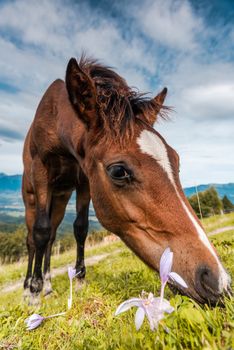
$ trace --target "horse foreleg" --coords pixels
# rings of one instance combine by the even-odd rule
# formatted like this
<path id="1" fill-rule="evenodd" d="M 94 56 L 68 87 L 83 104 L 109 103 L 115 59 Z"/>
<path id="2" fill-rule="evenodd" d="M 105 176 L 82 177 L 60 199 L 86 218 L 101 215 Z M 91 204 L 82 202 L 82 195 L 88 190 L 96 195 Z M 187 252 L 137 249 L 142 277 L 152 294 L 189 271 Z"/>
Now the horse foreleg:
<path id="1" fill-rule="evenodd" d="M 30 289 L 31 293 L 38 295 L 42 291 L 43 285 L 42 266 L 42 262 L 46 247 L 49 241 L 51 233 L 51 228 L 49 218 L 46 212 L 38 212 L 35 223 L 33 229 L 33 234 L 35 245 L 35 259 L 34 270 L 33 275 L 31 280 Z"/>
<path id="2" fill-rule="evenodd" d="M 32 232 L 29 231 L 28 234 L 27 240 L 28 258 L 28 263 L 26 276 L 24 282 L 24 291 L 23 298 L 27 301 L 30 296 L 30 287 L 32 275 L 32 269 L 33 261 L 35 253 L 35 248 L 34 243 L 32 240 Z"/>
<path id="3" fill-rule="evenodd" d="M 69 200 L 72 192 L 68 192 L 68 193 L 61 195 L 53 196 L 52 199 L 50 212 L 51 230 L 51 236 L 46 248 L 44 262 L 44 295 L 49 295 L 52 291 L 51 279 L 50 268 L 51 253 L 53 244 L 56 237 L 56 232 L 58 227 L 63 219 L 65 212 L 66 207 Z"/>
<path id="4" fill-rule="evenodd" d="M 23 180 L 22 193 L 25 206 L 25 215 L 27 230 L 28 231 L 27 236 L 26 242 L 28 253 L 28 263 L 26 275 L 24 282 L 24 297 L 28 297 L 30 295 L 30 291 L 29 290 L 31 281 L 32 273 L 32 268 L 35 251 L 35 245 L 34 243 L 32 229 L 33 231 L 33 226 L 35 219 L 35 199 L 32 186 L 28 183 L 27 182 L 25 178 L 25 173 L 23 176 Z"/>
<path id="5" fill-rule="evenodd" d="M 35 247 L 35 261 L 33 274 L 30 286 L 30 290 L 33 296 L 38 296 L 42 290 L 43 286 L 42 266 L 42 262 L 46 247 L 50 239 L 51 233 L 51 224 L 49 216 L 49 212 L 51 197 L 49 190 L 48 183 L 48 176 L 47 171 L 40 159 L 36 158 L 33 165 L 33 179 L 35 191 L 36 206 L 35 221 L 33 227 L 33 236 Z"/>
<path id="6" fill-rule="evenodd" d="M 51 231 L 51 236 L 50 240 L 47 245 L 45 253 L 44 264 L 44 287 L 43 292 L 45 296 L 51 293 L 52 293 L 51 277 L 50 270 L 50 263 L 52 247 L 56 234 L 57 233 L 52 231 L 54 230 Z"/>
<path id="7" fill-rule="evenodd" d="M 29 230 L 26 245 L 27 243 L 28 257 L 28 263 L 26 275 L 24 282 L 24 288 L 25 292 L 24 295 L 25 297 L 28 296 L 29 293 L 28 293 L 30 286 L 32 275 L 32 268 L 35 251 L 35 247 L 34 243 L 32 239 L 32 231 L 31 233 Z"/>
<path id="8" fill-rule="evenodd" d="M 76 204 L 77 216 L 73 226 L 74 226 L 74 233 L 77 244 L 77 255 L 76 264 L 75 268 L 77 273 L 80 274 L 76 277 L 79 279 L 84 279 L 86 271 L 84 259 L 84 253 L 85 241 L 87 236 L 88 230 L 88 219 L 89 209 L 90 197 L 89 186 L 85 183 L 77 189 L 77 195 Z"/>

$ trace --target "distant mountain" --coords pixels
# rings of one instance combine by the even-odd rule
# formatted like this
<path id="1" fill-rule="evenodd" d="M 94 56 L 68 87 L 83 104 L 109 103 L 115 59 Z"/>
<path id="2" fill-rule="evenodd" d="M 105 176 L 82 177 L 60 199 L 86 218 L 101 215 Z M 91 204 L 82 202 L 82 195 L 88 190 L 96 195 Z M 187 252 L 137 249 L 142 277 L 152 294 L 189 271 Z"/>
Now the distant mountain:
<path id="1" fill-rule="evenodd" d="M 22 175 L 7 175 L 3 173 L 0 173 L 0 191 L 20 191 L 21 189 Z M 221 198 L 222 196 L 227 195 L 230 199 L 230 200 L 234 201 L 234 183 L 229 183 L 227 184 L 202 184 L 197 186 L 197 190 L 199 191 L 203 191 L 210 187 L 210 186 L 214 186 L 217 190 Z M 196 187 L 195 186 L 191 187 L 184 188 L 184 193 L 185 191 L 186 196 L 190 196 L 196 193 Z"/>
<path id="2" fill-rule="evenodd" d="M 22 175 L 7 175 L 3 173 L 0 173 L 0 231 L 7 232 L 13 232 L 19 224 L 25 222 L 24 215 L 24 207 L 21 194 L 21 189 Z M 74 193 L 69 202 L 66 210 L 66 214 L 62 224 L 59 229 L 60 232 L 72 232 L 72 223 L 74 222 L 76 214 L 75 211 L 75 195 Z M 198 191 L 203 191 L 212 186 L 216 188 L 218 192 L 220 197 L 227 195 L 230 200 L 234 203 L 234 183 L 227 184 L 209 184 L 196 186 Z M 101 229 L 101 226 L 97 219 L 92 203 L 91 202 L 89 213 L 89 231 Z M 196 193 L 196 187 L 190 187 L 184 189 L 186 196 L 190 196 Z"/>
<path id="3" fill-rule="evenodd" d="M 234 183 L 229 183 L 227 184 L 206 184 L 198 185 L 197 187 L 197 191 L 200 192 L 207 190 L 208 188 L 212 186 L 215 187 L 220 197 L 223 198 L 224 195 L 226 195 L 234 205 Z M 184 191 L 187 197 L 188 197 L 196 193 L 196 187 L 194 186 L 192 187 L 184 188 Z"/>
<path id="4" fill-rule="evenodd" d="M 22 175 L 7 175 L 3 173 L 0 173 L 0 191 L 20 191 L 21 187 L 22 177 Z"/>
<path id="5" fill-rule="evenodd" d="M 0 231 L 7 232 L 7 231 L 11 232 L 15 230 L 18 224 L 25 222 L 24 213 L 24 207 L 21 193 L 21 189 L 22 175 L 7 175 L 3 173 L 0 173 Z M 62 224 L 60 226 L 60 231 L 68 232 L 72 230 L 73 223 L 75 219 L 76 215 L 75 208 L 75 194 L 73 194 L 69 202 L 66 210 L 66 214 Z M 93 207 L 91 203 L 89 213 L 89 231 L 101 229 L 101 226 L 97 219 L 97 218 Z"/>

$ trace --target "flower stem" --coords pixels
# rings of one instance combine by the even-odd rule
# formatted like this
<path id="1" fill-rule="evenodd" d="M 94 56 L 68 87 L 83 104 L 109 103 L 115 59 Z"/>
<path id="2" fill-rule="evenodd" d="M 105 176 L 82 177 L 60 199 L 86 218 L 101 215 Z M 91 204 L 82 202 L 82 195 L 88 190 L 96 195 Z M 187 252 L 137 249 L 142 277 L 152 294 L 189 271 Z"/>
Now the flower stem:
<path id="1" fill-rule="evenodd" d="M 55 317 L 59 316 L 64 315 L 67 313 L 65 312 L 61 312 L 63 313 L 59 313 L 51 315 L 44 317 L 44 319 L 52 318 Z"/>
<path id="2" fill-rule="evenodd" d="M 70 295 L 69 299 L 70 301 L 68 307 L 68 309 L 71 309 L 72 303 L 72 279 L 70 279 Z"/>
<path id="3" fill-rule="evenodd" d="M 80 271 L 76 273 L 74 277 L 78 276 L 81 272 L 82 271 Z"/>
<path id="4" fill-rule="evenodd" d="M 159 305 L 159 309 L 161 309 L 162 303 L 164 296 L 164 290 L 167 282 L 165 282 L 161 284 L 160 299 Z"/>

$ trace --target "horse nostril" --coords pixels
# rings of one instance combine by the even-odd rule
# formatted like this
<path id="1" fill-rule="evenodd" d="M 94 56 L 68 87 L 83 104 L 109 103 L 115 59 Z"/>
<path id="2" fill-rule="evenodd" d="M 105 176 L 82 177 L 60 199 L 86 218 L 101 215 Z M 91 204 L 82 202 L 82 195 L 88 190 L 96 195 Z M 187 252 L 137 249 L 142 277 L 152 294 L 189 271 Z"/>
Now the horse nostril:
<path id="1" fill-rule="evenodd" d="M 220 299 L 221 295 L 219 291 L 219 281 L 218 277 L 214 274 L 210 268 L 206 266 L 201 266 L 197 269 L 196 273 L 195 282 L 196 289 L 198 293 L 201 297 L 207 301 L 211 302 L 212 304 L 217 302 Z"/>

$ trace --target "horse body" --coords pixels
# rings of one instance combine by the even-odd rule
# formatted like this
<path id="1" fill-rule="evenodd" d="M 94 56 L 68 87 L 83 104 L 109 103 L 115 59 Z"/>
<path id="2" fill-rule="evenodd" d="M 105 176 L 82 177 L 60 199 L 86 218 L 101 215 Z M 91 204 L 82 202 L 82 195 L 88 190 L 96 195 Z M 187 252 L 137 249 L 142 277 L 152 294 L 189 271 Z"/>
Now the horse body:
<path id="1" fill-rule="evenodd" d="M 84 131 L 84 126 L 75 115 L 74 110 L 69 102 L 66 88 L 64 82 L 60 80 L 56 80 L 48 89 L 42 99 L 38 107 L 34 120 L 26 138 L 23 157 L 24 164 L 23 185 L 23 196 L 26 209 L 26 222 L 28 230 L 28 237 L 27 241 L 29 256 L 29 264 L 26 279 L 24 284 L 25 288 L 29 287 L 31 282 L 31 292 L 36 294 L 41 291 L 43 280 L 41 269 L 43 255 L 45 255 L 44 266 L 44 276 L 46 281 L 45 290 L 45 295 L 51 291 L 50 276 L 50 258 L 52 245 L 56 235 L 56 231 L 64 216 L 66 207 L 73 190 L 77 191 L 79 200 L 77 200 L 77 218 L 74 224 L 74 231 L 78 247 L 78 258 L 76 266 L 77 270 L 81 270 L 81 277 L 83 277 L 85 272 L 84 263 L 84 255 L 83 248 L 88 229 L 88 210 L 90 198 L 88 182 L 75 156 L 77 146 Z M 31 280 L 32 274 L 32 266 L 33 258 L 38 244 L 38 262 L 35 261 L 34 276 L 34 281 Z M 74 139 L 66 137 L 66 131 L 73 135 Z M 75 137 L 77 133 L 79 136 Z"/>
<path id="2" fill-rule="evenodd" d="M 26 290 L 30 287 L 31 294 L 37 295 L 42 291 L 44 278 L 45 293 L 51 292 L 50 275 L 50 255 L 57 228 L 63 218 L 67 204 L 73 190 L 77 193 L 76 209 L 77 217 L 74 223 L 74 232 L 77 243 L 77 254 L 76 269 L 81 279 L 85 277 L 84 247 L 88 229 L 88 211 L 91 197 L 98 218 L 104 227 L 117 235 L 147 264 L 155 270 L 159 269 L 159 258 L 165 248 L 170 246 L 175 256 L 173 270 L 179 272 L 189 285 L 188 290 L 180 290 L 201 302 L 209 301 L 215 303 L 229 287 L 229 278 L 217 256 L 215 249 L 209 242 L 197 218 L 184 195 L 179 179 L 179 156 L 152 127 L 159 113 L 166 110 L 163 105 L 167 90 L 165 89 L 152 100 L 148 100 L 129 88 L 124 80 L 113 71 L 94 62 L 82 58 L 78 65 L 75 59 L 71 59 L 67 67 L 66 82 L 58 79 L 48 88 L 39 105 L 33 122 L 25 141 L 24 156 L 23 195 L 26 211 L 26 221 L 28 229 L 28 237 L 27 241 L 29 256 L 28 270 L 24 285 Z M 42 273 L 42 263 L 44 257 L 44 277 Z M 34 260 L 34 270 L 32 275 L 32 265 Z"/>

